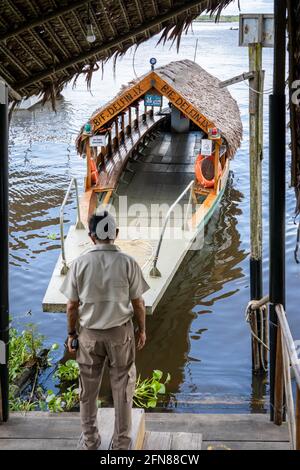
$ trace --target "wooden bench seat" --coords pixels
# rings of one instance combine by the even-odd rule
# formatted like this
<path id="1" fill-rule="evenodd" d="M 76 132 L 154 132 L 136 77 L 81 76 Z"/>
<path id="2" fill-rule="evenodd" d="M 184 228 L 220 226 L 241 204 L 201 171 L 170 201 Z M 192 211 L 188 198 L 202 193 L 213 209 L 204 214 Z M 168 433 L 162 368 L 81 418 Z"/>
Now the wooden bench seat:
<path id="1" fill-rule="evenodd" d="M 104 165 L 101 166 L 97 182 L 91 189 L 95 192 L 102 192 L 115 190 L 121 175 L 124 170 L 130 156 L 148 132 L 152 130 L 157 124 L 165 118 L 165 116 L 160 115 L 156 115 L 145 123 L 141 122 L 139 128 L 133 131 L 130 135 L 126 137 L 124 143 L 120 144 L 119 148 L 115 150 L 111 156 L 106 159 Z"/>

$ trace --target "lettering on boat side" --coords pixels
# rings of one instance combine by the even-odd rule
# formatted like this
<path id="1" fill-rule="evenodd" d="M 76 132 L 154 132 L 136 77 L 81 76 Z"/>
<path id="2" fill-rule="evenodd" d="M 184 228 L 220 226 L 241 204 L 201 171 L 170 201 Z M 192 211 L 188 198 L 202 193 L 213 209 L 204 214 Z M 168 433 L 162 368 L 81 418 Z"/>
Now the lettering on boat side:
<path id="1" fill-rule="evenodd" d="M 156 83 L 156 88 L 165 96 L 179 109 L 188 117 L 192 119 L 195 122 L 207 133 L 209 128 L 214 125 L 208 120 L 195 108 L 183 98 L 167 84 L 165 84 L 160 88 Z"/>
<path id="2" fill-rule="evenodd" d="M 131 89 L 131 90 L 127 92 L 117 100 L 100 112 L 96 117 L 92 119 L 93 126 L 93 130 L 96 130 L 108 121 L 133 102 L 140 96 L 147 91 L 141 84 L 138 84 Z"/>

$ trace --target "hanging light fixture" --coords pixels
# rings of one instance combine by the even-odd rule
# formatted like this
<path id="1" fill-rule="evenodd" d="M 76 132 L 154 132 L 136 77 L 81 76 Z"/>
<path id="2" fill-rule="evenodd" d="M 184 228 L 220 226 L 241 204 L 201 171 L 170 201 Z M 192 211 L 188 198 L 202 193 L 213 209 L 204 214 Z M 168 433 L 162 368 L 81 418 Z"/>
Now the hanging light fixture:
<path id="1" fill-rule="evenodd" d="M 88 6 L 88 17 L 86 27 L 86 38 L 89 43 L 91 43 L 95 42 L 96 38 L 94 31 L 93 26 L 91 22 L 90 15 L 90 6 Z"/>

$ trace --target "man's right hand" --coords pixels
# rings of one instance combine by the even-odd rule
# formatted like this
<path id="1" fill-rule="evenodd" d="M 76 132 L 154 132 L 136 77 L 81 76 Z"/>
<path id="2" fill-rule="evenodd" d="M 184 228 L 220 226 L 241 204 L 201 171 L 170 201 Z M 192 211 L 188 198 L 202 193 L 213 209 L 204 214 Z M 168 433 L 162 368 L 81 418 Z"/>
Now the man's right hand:
<path id="1" fill-rule="evenodd" d="M 146 335 L 145 331 L 142 332 L 138 331 L 136 339 L 137 349 L 137 350 L 141 350 L 145 345 L 146 341 Z"/>

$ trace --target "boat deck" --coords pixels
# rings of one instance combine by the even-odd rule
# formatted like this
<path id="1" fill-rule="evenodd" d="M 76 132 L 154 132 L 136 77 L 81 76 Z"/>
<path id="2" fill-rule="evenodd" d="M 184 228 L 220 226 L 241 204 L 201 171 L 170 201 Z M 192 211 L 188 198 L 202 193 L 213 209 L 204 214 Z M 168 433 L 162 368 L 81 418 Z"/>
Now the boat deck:
<path id="1" fill-rule="evenodd" d="M 183 230 L 184 212 L 181 205 L 188 203 L 188 195 L 184 197 L 172 215 L 170 225 L 167 229 L 162 243 L 157 265 L 162 277 L 151 277 L 149 272 L 152 265 L 162 226 L 167 210 L 189 183 L 194 180 L 194 167 L 193 163 L 196 155 L 199 151 L 202 133 L 196 131 L 185 134 L 159 133 L 153 141 L 149 141 L 136 160 L 131 159 L 126 168 L 112 199 L 112 204 L 117 214 L 120 231 L 117 243 L 122 250 L 136 258 L 142 268 L 150 289 L 144 296 L 148 315 L 152 314 L 157 306 L 199 230 L 199 223 L 205 224 L 211 215 L 215 206 L 222 195 L 221 191 L 217 197 L 211 193 L 206 199 L 207 204 L 202 204 L 196 222 L 193 227 L 188 230 Z M 57 263 L 43 301 L 43 310 L 49 312 L 65 312 L 67 299 L 58 291 L 65 277 L 61 273 L 62 261 L 61 256 Z M 77 230 L 72 225 L 65 241 L 66 256 L 68 266 L 78 256 L 88 250 L 91 244 L 86 230 Z"/>
<path id="2" fill-rule="evenodd" d="M 286 423 L 278 426 L 270 422 L 268 415 L 260 414 L 202 414 L 180 413 L 145 413 L 141 410 L 135 409 L 133 413 L 133 449 L 161 450 L 290 450 L 288 427 Z M 80 424 L 79 413 L 63 413 L 59 414 L 42 412 L 30 412 L 25 414 L 11 413 L 9 422 L 0 425 L 0 450 L 75 450 L 80 431 Z M 114 410 L 109 408 L 100 409 L 98 417 L 102 441 L 100 450 L 109 449 L 113 431 L 114 415 Z"/>

